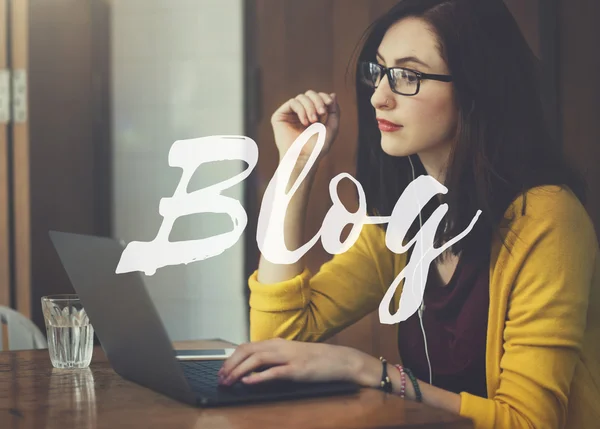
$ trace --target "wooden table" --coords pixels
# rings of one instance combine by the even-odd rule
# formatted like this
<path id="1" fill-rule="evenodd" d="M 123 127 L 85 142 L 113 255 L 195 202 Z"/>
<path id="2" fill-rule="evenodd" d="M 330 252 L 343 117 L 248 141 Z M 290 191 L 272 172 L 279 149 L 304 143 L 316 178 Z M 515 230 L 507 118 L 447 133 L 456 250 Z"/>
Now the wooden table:
<path id="1" fill-rule="evenodd" d="M 352 428 L 356 429 L 377 428 L 473 428 L 470 421 L 440 410 L 373 389 L 361 389 L 359 394 L 334 397 L 327 397 L 204 409 L 186 405 L 123 379 L 112 370 L 101 348 L 96 347 L 90 368 L 83 370 L 62 370 L 51 367 L 47 349 L 26 351 L 0 352 L 0 427 L 4 429 L 31 429 L 130 428 L 184 428 L 188 429 L 271 428 Z M 232 346 L 217 339 L 175 343 L 175 348 L 201 349 Z"/>

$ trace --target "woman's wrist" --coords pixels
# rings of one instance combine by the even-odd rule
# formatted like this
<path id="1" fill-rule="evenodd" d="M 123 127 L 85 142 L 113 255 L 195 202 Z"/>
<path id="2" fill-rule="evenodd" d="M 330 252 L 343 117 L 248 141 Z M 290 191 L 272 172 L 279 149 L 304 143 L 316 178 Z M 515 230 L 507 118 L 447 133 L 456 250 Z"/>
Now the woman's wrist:
<path id="1" fill-rule="evenodd" d="M 350 357 L 347 362 L 348 379 L 364 387 L 380 388 L 383 369 L 381 360 L 367 354 L 354 349 L 348 349 L 354 352 L 349 354 Z M 420 380 L 416 379 L 422 395 L 422 401 L 430 405 L 450 411 L 456 414 L 460 411 L 461 398 L 458 394 L 440 389 Z M 397 367 L 387 362 L 387 374 L 390 379 L 392 384 L 393 394 L 401 395 L 402 391 L 402 387 L 404 384 L 404 398 L 411 400 L 416 400 L 416 393 L 413 384 L 409 379 L 407 374 L 405 378 L 405 383 L 403 383 L 401 374 Z"/>
<path id="2" fill-rule="evenodd" d="M 348 367 L 348 379 L 353 382 L 363 387 L 370 387 L 375 388 L 380 386 L 382 370 L 382 365 L 380 360 L 369 355 L 354 349 L 348 349 L 352 351 Z"/>
<path id="3" fill-rule="evenodd" d="M 350 373 L 348 378 L 352 381 L 364 387 L 379 388 L 381 385 L 381 380 L 383 369 L 381 360 L 369 355 L 359 352 L 350 361 L 349 369 Z M 402 378 L 399 369 L 387 362 L 387 374 L 391 381 L 394 394 L 402 394 L 402 386 L 404 385 L 404 397 L 411 400 L 416 400 L 416 392 L 407 375 L 404 383 L 402 382 Z"/>

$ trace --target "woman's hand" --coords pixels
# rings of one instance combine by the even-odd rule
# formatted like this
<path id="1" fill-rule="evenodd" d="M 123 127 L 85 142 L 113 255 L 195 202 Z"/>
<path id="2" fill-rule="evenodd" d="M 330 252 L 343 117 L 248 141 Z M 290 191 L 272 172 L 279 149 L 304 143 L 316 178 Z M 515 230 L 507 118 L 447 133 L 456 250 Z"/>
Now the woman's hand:
<path id="1" fill-rule="evenodd" d="M 281 339 L 273 339 L 264 341 L 247 343 L 239 346 L 235 351 L 224 363 L 219 373 L 220 384 L 230 385 L 240 380 L 244 383 L 252 384 L 275 379 L 283 379 L 314 382 L 323 381 L 358 381 L 357 375 L 363 372 L 365 361 L 369 361 L 372 367 L 373 363 L 381 369 L 381 364 L 374 358 L 360 351 L 348 347 L 319 343 L 311 343 L 285 340 Z M 270 367 L 260 372 L 250 373 L 265 367 Z"/>
<path id="2" fill-rule="evenodd" d="M 225 385 L 230 385 L 238 381 L 249 384 L 261 383 L 268 380 L 283 379 L 308 382 L 333 381 L 350 381 L 364 387 L 378 388 L 380 384 L 382 372 L 382 364 L 380 360 L 359 350 L 347 347 L 320 343 L 313 343 L 276 339 L 247 343 L 239 346 L 224 363 L 219 373 L 219 383 Z M 419 380 L 420 387 L 424 403 L 456 413 L 460 413 L 461 395 L 438 388 Z M 388 363 L 387 372 L 392 381 L 393 393 L 398 394 L 402 383 L 399 372 Z M 407 377 L 405 394 L 407 399 L 415 400 L 415 392 Z M 251 374 L 255 370 L 263 371 Z"/>
<path id="3" fill-rule="evenodd" d="M 308 90 L 304 94 L 300 94 L 284 103 L 273 113 L 271 119 L 275 140 L 281 159 L 300 134 L 313 123 L 320 122 L 326 126 L 326 137 L 324 146 L 320 154 L 319 158 L 327 153 L 338 132 L 340 121 L 340 111 L 336 95 Z M 307 160 L 314 148 L 317 138 L 315 134 L 303 148 L 298 161 Z"/>

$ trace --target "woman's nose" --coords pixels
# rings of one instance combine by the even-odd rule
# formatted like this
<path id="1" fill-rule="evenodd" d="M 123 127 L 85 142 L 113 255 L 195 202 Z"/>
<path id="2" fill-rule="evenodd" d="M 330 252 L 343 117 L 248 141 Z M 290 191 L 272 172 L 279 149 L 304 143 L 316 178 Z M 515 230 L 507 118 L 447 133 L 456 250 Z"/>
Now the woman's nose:
<path id="1" fill-rule="evenodd" d="M 390 109 L 394 107 L 395 100 L 394 99 L 394 95 L 390 88 L 389 83 L 387 76 L 384 76 L 379 83 L 378 87 L 375 90 L 371 98 L 371 102 L 374 108 L 381 110 Z"/>

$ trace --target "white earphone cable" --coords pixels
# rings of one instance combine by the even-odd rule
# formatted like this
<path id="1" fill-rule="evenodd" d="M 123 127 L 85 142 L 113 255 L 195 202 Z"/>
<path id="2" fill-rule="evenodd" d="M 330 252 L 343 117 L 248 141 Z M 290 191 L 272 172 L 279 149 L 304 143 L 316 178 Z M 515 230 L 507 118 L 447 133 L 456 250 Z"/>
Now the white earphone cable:
<path id="1" fill-rule="evenodd" d="M 423 319 L 423 315 L 425 308 L 424 299 L 423 299 L 419 308 L 418 313 L 420 324 L 421 329 L 423 336 L 426 357 L 428 365 L 429 373 L 429 383 L 432 384 L 432 369 L 428 350 L 426 333 L 424 328 Z M 411 166 L 413 182 L 415 179 L 415 173 L 413 164 L 410 156 L 408 156 L 409 161 Z M 419 214 L 420 232 L 423 226 L 422 221 L 421 208 L 419 205 Z M 423 267 L 421 262 L 420 266 L 421 272 L 421 279 L 423 274 L 422 269 Z"/>

